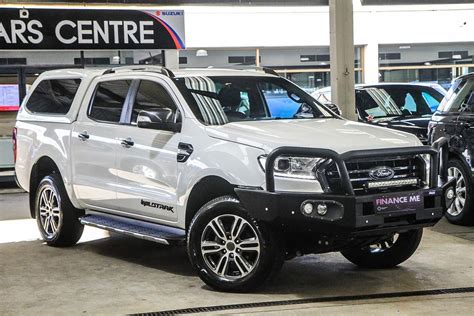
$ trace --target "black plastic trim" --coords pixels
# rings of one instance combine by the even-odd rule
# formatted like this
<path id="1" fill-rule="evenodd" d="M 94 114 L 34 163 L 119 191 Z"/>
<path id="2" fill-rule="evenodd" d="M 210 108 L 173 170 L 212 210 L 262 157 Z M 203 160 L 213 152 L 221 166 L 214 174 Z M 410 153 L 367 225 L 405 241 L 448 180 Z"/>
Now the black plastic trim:
<path id="1" fill-rule="evenodd" d="M 193 146 L 191 144 L 185 143 L 180 142 L 178 145 L 178 151 L 177 158 L 177 162 L 182 163 L 186 162 L 193 152 L 194 150 Z"/>

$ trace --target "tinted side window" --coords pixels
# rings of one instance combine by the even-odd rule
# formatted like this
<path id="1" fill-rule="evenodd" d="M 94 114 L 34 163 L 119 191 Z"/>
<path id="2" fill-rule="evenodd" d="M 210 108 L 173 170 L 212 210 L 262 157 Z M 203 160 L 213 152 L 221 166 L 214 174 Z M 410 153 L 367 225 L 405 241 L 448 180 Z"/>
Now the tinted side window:
<path id="1" fill-rule="evenodd" d="M 26 108 L 33 113 L 56 114 L 66 114 L 69 110 L 73 101 L 81 81 L 80 79 L 56 79 L 54 80 L 44 80 L 38 84 L 29 99 L 26 105 Z"/>
<path id="2" fill-rule="evenodd" d="M 169 94 L 164 87 L 157 83 L 150 81 L 146 80 L 142 80 L 140 83 L 134 103 L 131 121 L 132 124 L 136 124 L 138 115 L 140 111 L 145 110 L 152 110 L 158 108 L 169 108 L 174 111 L 176 111 L 176 106 L 174 102 Z"/>
<path id="3" fill-rule="evenodd" d="M 433 113 L 438 108 L 440 101 L 435 98 L 434 96 L 429 93 L 425 91 L 423 93 L 422 91 L 422 96 L 425 101 L 429 106 Z"/>
<path id="4" fill-rule="evenodd" d="M 122 110 L 131 84 L 131 80 L 117 80 L 113 81 L 107 81 L 99 83 L 88 114 L 90 118 L 101 121 L 115 123 L 121 122 L 120 121 Z"/>

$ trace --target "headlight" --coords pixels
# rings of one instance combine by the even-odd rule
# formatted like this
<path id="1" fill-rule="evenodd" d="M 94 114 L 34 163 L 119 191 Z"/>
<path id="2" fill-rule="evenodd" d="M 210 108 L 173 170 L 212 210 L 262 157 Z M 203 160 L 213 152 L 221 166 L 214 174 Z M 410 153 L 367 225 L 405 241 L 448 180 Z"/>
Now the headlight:
<path id="1" fill-rule="evenodd" d="M 327 159 L 322 158 L 308 157 L 279 156 L 275 161 L 274 166 L 274 175 L 280 177 L 293 178 L 313 180 L 317 180 L 316 174 L 316 170 L 319 165 Z M 258 158 L 261 167 L 265 171 L 266 162 L 267 156 L 263 155 Z"/>

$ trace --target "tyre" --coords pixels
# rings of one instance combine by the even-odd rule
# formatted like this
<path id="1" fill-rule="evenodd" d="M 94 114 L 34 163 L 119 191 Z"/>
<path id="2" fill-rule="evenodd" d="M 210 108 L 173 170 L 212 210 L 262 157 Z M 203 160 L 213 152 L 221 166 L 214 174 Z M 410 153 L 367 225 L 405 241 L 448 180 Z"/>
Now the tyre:
<path id="1" fill-rule="evenodd" d="M 423 229 L 419 229 L 393 235 L 383 241 L 361 248 L 355 248 L 346 250 L 341 252 L 346 259 L 358 266 L 364 268 L 391 268 L 397 266 L 411 257 L 419 246 L 422 237 Z"/>
<path id="2" fill-rule="evenodd" d="M 61 177 L 57 174 L 51 174 L 42 179 L 36 191 L 35 206 L 35 213 L 38 226 L 43 239 L 50 246 L 64 247 L 75 245 L 82 235 L 83 231 L 83 227 L 78 218 L 85 213 L 75 208 L 71 203 L 63 184 Z"/>
<path id="3" fill-rule="evenodd" d="M 448 162 L 448 176 L 454 177 L 456 180 L 456 196 L 454 201 L 446 213 L 446 217 L 450 223 L 460 225 L 474 225 L 474 190 L 471 176 L 469 171 L 461 161 L 457 159 L 453 159 Z"/>
<path id="4" fill-rule="evenodd" d="M 223 196 L 215 199 L 206 204 L 197 212 L 190 225 L 187 238 L 188 254 L 191 262 L 201 279 L 209 286 L 220 291 L 235 292 L 247 292 L 253 290 L 262 285 L 278 273 L 284 261 L 284 254 L 281 244 L 276 235 L 268 226 L 250 217 L 237 199 L 231 196 Z"/>

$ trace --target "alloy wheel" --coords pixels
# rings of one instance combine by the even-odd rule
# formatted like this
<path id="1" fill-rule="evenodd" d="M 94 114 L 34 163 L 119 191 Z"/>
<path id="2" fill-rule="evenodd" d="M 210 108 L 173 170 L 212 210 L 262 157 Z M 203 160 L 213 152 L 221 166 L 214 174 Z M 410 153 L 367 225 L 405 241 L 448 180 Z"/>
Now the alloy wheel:
<path id="1" fill-rule="evenodd" d="M 56 236 L 60 228 L 62 217 L 60 206 L 60 200 L 55 190 L 52 186 L 47 185 L 42 188 L 40 195 L 39 204 L 39 214 L 42 227 L 44 231 L 48 238 L 52 238 Z"/>
<path id="2" fill-rule="evenodd" d="M 231 214 L 225 214 L 212 219 L 206 226 L 203 231 L 201 239 L 201 251 L 206 265 L 217 275 L 224 278 L 233 280 L 243 278 L 253 271 L 257 265 L 260 257 L 260 240 L 254 228 L 243 218 L 239 216 Z"/>
<path id="3" fill-rule="evenodd" d="M 466 183 L 463 175 L 461 171 L 456 167 L 449 167 L 448 170 L 448 176 L 454 177 L 456 180 L 456 194 L 455 199 L 447 211 L 451 216 L 457 216 L 463 212 L 464 206 L 466 202 Z"/>

